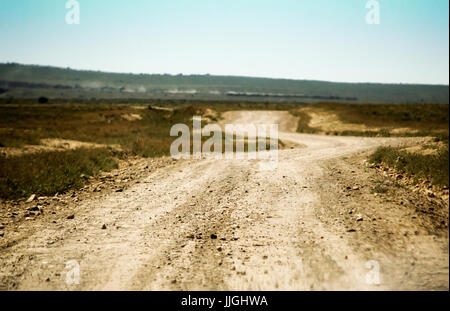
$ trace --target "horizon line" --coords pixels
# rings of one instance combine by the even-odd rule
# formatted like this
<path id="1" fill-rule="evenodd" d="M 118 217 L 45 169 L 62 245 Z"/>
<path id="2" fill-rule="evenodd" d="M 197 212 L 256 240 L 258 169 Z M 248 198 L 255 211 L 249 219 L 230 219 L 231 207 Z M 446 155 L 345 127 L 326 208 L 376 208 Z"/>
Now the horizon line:
<path id="1" fill-rule="evenodd" d="M 325 80 L 309 79 L 292 78 L 276 77 L 268 77 L 245 75 L 234 75 L 230 74 L 228 75 L 220 74 L 202 73 L 204 74 L 196 73 L 189 73 L 191 74 L 183 73 L 172 74 L 170 73 L 155 73 L 133 72 L 108 71 L 104 70 L 88 69 L 82 69 L 69 67 L 65 67 L 56 65 L 47 65 L 27 63 L 22 63 L 11 61 L 7 61 L 3 62 L 0 62 L 0 65 L 18 65 L 27 66 L 42 67 L 46 67 L 65 70 L 69 70 L 83 72 L 94 72 L 108 74 L 120 74 L 133 75 L 140 76 L 138 75 L 158 76 L 156 75 L 162 76 L 166 75 L 173 76 L 204 76 L 221 77 L 240 78 L 263 79 L 277 80 L 298 81 L 320 82 L 338 84 L 340 83 L 345 84 L 370 84 L 393 85 L 408 85 L 415 86 L 413 85 L 434 86 L 445 86 L 449 87 L 449 84 L 435 83 L 422 83 L 390 82 L 360 82 L 338 81 Z"/>

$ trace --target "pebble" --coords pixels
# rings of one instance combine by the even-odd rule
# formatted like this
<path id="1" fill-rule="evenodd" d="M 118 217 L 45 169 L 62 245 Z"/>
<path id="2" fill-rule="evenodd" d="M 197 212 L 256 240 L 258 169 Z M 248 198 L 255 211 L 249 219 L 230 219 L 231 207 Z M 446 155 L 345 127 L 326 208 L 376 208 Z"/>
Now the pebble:
<path id="1" fill-rule="evenodd" d="M 33 194 L 27 199 L 26 203 L 30 203 L 31 202 L 35 199 L 36 195 L 34 194 Z"/>

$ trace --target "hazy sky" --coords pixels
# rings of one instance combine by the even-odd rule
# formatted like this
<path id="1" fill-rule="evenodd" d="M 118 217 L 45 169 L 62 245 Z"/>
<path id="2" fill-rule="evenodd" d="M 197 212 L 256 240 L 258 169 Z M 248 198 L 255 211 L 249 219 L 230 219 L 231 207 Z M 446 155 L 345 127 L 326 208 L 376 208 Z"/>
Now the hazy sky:
<path id="1" fill-rule="evenodd" d="M 15 62 L 117 72 L 147 73 L 243 75 L 251 76 L 357 82 L 418 83 L 449 84 L 449 0 L 380 0 L 380 25 L 366 24 L 366 0 L 133 0 L 80 0 L 80 25 L 66 25 L 66 0 L 0 0 L 0 62 Z"/>

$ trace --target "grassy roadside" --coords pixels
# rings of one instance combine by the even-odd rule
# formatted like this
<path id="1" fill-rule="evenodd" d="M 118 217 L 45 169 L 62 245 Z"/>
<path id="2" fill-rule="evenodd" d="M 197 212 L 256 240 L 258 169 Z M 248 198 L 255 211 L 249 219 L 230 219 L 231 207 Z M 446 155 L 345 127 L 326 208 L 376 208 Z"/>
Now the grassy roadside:
<path id="1" fill-rule="evenodd" d="M 388 166 L 400 172 L 416 179 L 423 178 L 430 180 L 435 185 L 449 187 L 449 150 L 448 146 L 449 136 L 449 105 L 437 104 L 352 104 L 327 102 L 312 105 L 291 111 L 291 114 L 299 117 L 298 132 L 332 135 L 375 137 L 429 136 L 434 137 L 434 142 L 428 145 L 421 146 L 425 149 L 432 149 L 436 152 L 425 154 L 418 152 L 410 152 L 400 148 L 386 147 L 380 148 L 369 157 L 371 162 Z"/>
<path id="2" fill-rule="evenodd" d="M 342 121 L 350 123 L 359 123 L 363 122 L 368 125 L 377 126 L 397 125 L 398 126 L 408 126 L 419 125 L 420 127 L 441 128 L 443 124 L 449 120 L 449 105 L 443 104 L 352 104 L 330 103 L 320 103 L 316 105 L 319 108 L 323 108 L 337 113 Z"/>
<path id="3" fill-rule="evenodd" d="M 371 155 L 370 160 L 372 163 L 381 164 L 394 168 L 400 172 L 416 179 L 423 178 L 430 180 L 435 185 L 449 187 L 449 149 L 448 144 L 436 150 L 436 153 L 430 154 L 422 154 L 415 152 L 408 152 L 399 147 L 380 147 Z"/>
<path id="4" fill-rule="evenodd" d="M 0 146 L 20 148 L 25 145 L 39 145 L 42 138 L 58 138 L 109 145 L 119 145 L 125 154 L 137 155 L 144 157 L 157 157 L 169 154 L 171 144 L 174 138 L 169 136 L 171 125 L 178 123 L 192 124 L 191 116 L 199 111 L 191 105 L 181 105 L 177 109 L 166 111 L 148 109 L 148 105 L 137 107 L 120 104 L 78 104 L 44 105 L 0 105 Z M 15 199 L 28 196 L 34 193 L 41 195 L 51 195 L 84 185 L 85 177 L 94 175 L 101 171 L 108 171 L 117 166 L 116 161 L 117 154 L 107 148 L 81 149 L 58 151 L 43 151 L 38 153 L 4 156 L 0 147 L 0 199 Z"/>
<path id="5" fill-rule="evenodd" d="M 0 106 L 0 146 L 9 147 L 18 147 L 28 144 L 39 144 L 40 139 L 49 138 L 58 138 L 105 144 L 116 144 L 121 146 L 124 151 L 146 157 L 154 157 L 168 154 L 172 140 L 169 134 L 172 125 L 178 123 L 191 124 L 190 119 L 197 109 L 192 106 L 181 106 L 173 111 L 149 110 L 147 106 L 143 106 L 138 109 L 130 105 L 116 104 L 63 104 L 59 105 L 18 105 L 10 106 L 6 105 Z M 128 116 L 138 116 L 130 122 Z"/>
<path id="6" fill-rule="evenodd" d="M 449 105 L 441 104 L 357 104 L 335 103 L 328 102 L 326 103 L 320 103 L 308 106 L 307 109 L 300 109 L 291 113 L 300 117 L 298 128 L 298 132 L 311 133 L 320 133 L 347 136 L 387 137 L 392 136 L 437 136 L 443 139 L 448 139 L 449 126 Z M 324 120 L 315 120 L 316 126 L 311 127 L 312 114 L 316 114 Z M 327 124 L 333 122 L 334 128 L 326 128 Z"/>
<path id="7" fill-rule="evenodd" d="M 55 152 L 43 152 L 35 154 L 28 154 L 11 158 L 6 158 L 0 155 L 0 198 L 7 199 L 15 199 L 28 196 L 34 193 L 41 195 L 52 195 L 59 192 L 60 193 L 72 188 L 82 186 L 86 177 L 95 175 L 100 171 L 108 171 L 117 167 L 117 163 L 111 150 L 104 148 L 89 149 L 81 148 L 80 149 Z"/>

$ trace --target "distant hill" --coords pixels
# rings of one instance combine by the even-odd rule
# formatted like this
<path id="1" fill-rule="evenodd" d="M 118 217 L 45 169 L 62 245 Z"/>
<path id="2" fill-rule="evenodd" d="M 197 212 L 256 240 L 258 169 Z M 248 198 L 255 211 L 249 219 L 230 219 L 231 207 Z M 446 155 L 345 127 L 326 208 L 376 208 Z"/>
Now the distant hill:
<path id="1" fill-rule="evenodd" d="M 0 97 L 31 97 L 41 95 L 53 97 L 78 97 L 93 96 L 99 98 L 119 97 L 136 98 L 156 97 L 233 98 L 272 98 L 296 101 L 307 100 L 335 100 L 365 102 L 423 103 L 449 103 L 449 85 L 378 84 L 374 83 L 340 83 L 306 80 L 297 80 L 204 75 L 133 74 L 109 73 L 94 71 L 84 71 L 52 67 L 9 63 L 0 65 Z"/>

